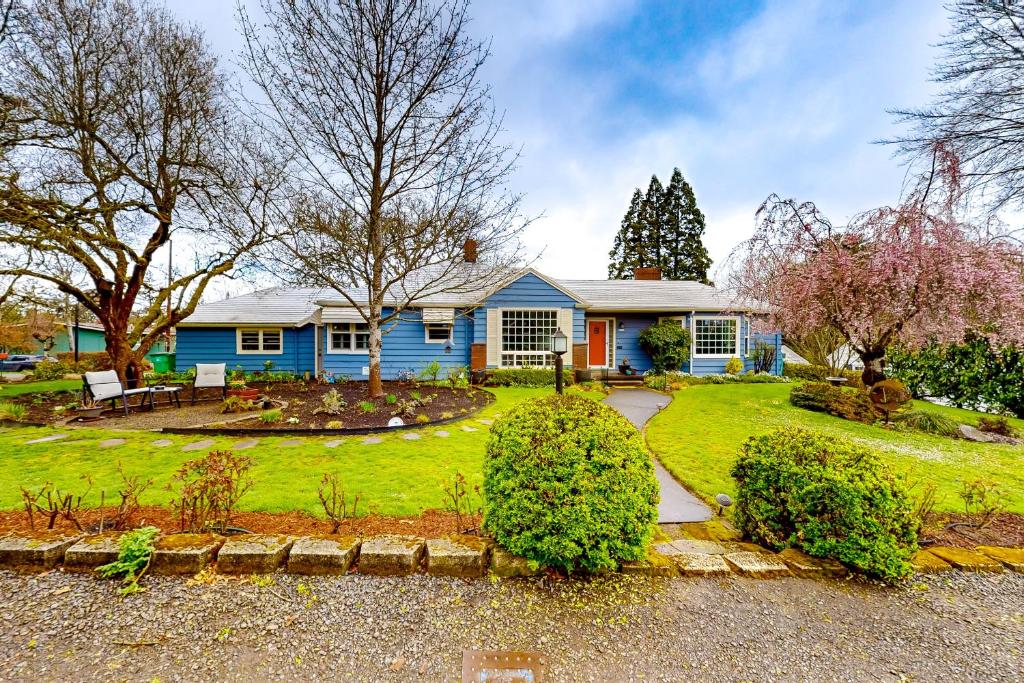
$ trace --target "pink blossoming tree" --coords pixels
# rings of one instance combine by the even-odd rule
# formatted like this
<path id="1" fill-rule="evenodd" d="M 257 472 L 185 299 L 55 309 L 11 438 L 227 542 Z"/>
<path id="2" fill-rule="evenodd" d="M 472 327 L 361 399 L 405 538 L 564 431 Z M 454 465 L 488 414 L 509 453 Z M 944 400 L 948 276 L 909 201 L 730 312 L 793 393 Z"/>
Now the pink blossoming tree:
<path id="1" fill-rule="evenodd" d="M 1019 244 L 1009 234 L 960 222 L 953 217 L 952 201 L 929 205 L 925 189 L 897 207 L 879 208 L 856 216 L 848 225 L 836 227 L 811 203 L 770 196 L 758 210 L 756 233 L 733 254 L 732 283 L 740 296 L 763 302 L 768 311 L 767 324 L 790 336 L 801 337 L 827 326 L 839 332 L 864 363 L 864 383 L 870 385 L 884 378 L 883 361 L 888 347 L 898 341 L 913 347 L 932 339 L 942 342 L 959 342 L 969 330 L 981 331 L 999 342 L 1024 342 L 1024 256 Z"/>

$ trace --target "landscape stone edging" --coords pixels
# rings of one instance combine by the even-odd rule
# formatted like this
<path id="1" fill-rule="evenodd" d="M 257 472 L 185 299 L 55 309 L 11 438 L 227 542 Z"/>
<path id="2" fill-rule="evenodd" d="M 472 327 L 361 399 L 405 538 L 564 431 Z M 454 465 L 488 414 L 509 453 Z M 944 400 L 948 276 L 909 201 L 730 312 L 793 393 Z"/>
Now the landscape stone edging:
<path id="1" fill-rule="evenodd" d="M 539 573 L 524 559 L 495 546 L 490 539 L 454 536 L 428 540 L 413 536 L 382 535 L 362 539 L 350 536 L 299 536 L 256 534 L 224 537 L 213 534 L 175 534 L 159 537 L 151 568 L 153 574 L 193 574 L 231 557 L 220 569 L 229 574 L 269 573 L 281 569 L 290 573 L 306 575 L 338 575 L 354 570 L 358 573 L 380 575 L 406 575 L 418 573 L 476 579 L 490 574 L 500 578 L 531 576 Z M 730 575 L 763 578 L 793 574 L 810 578 L 845 576 L 846 570 L 832 561 L 812 559 L 797 551 L 775 554 L 762 549 L 759 553 L 737 547 L 724 555 L 709 545 L 710 553 L 694 552 L 699 546 L 684 545 L 685 551 L 666 555 L 652 547 L 646 560 L 624 563 L 620 573 L 653 576 L 721 576 Z M 0 569 L 20 571 L 47 571 L 62 565 L 66 571 L 88 571 L 115 558 L 116 532 L 100 534 L 0 535 Z M 936 546 L 918 551 L 912 562 L 916 572 L 934 573 L 954 570 L 992 572 L 1010 571 L 1024 573 L 1024 547 L 980 546 L 973 550 Z M 221 554 L 225 544 L 233 550 L 222 558 Z M 431 548 L 437 560 L 430 561 Z M 946 561 L 955 557 L 961 561 Z"/>

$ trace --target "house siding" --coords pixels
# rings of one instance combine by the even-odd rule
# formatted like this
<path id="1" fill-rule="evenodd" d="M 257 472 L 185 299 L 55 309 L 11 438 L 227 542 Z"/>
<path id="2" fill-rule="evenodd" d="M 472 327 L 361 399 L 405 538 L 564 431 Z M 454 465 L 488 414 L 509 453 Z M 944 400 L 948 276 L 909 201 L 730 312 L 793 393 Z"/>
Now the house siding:
<path id="1" fill-rule="evenodd" d="M 573 322 L 572 337 L 569 342 L 569 348 L 574 343 L 580 343 L 585 337 L 585 314 L 582 308 L 577 308 L 577 301 L 560 290 L 531 273 L 527 273 L 493 294 L 474 310 L 474 326 L 473 343 L 486 344 L 487 330 L 487 313 L 488 309 L 544 308 L 573 309 Z M 571 356 L 566 356 L 567 363 L 571 363 Z M 562 330 L 568 334 L 569 330 Z"/>
<path id="2" fill-rule="evenodd" d="M 313 325 L 307 325 L 301 328 L 282 328 L 282 352 L 278 354 L 238 354 L 236 348 L 236 327 L 179 327 L 176 331 L 176 368 L 180 371 L 188 370 L 198 363 L 226 363 L 229 370 L 239 366 L 248 372 L 263 371 L 266 360 L 273 361 L 275 370 L 299 373 L 315 372 Z"/>
<path id="3" fill-rule="evenodd" d="M 381 367 L 383 379 L 394 379 L 398 373 L 404 370 L 411 370 L 417 374 L 433 360 L 437 360 L 443 368 L 443 375 L 451 368 L 469 366 L 470 357 L 470 345 L 473 338 L 473 321 L 471 315 L 462 310 L 456 310 L 452 336 L 453 348 L 451 353 L 445 353 L 444 344 L 426 343 L 421 311 L 409 310 L 402 313 L 402 319 L 383 337 Z M 368 367 L 369 360 L 368 353 L 329 353 L 327 347 L 329 339 L 328 329 L 326 325 L 321 328 L 321 340 L 324 370 L 339 375 L 343 375 L 355 380 L 368 379 L 362 370 Z M 314 348 L 311 341 L 309 348 Z"/>

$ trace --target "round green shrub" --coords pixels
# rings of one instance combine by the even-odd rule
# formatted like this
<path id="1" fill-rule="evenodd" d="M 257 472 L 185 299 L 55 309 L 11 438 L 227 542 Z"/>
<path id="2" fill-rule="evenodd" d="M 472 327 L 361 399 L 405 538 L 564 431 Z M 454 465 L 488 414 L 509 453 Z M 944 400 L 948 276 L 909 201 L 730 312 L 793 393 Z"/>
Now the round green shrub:
<path id="1" fill-rule="evenodd" d="M 32 371 L 33 379 L 37 381 L 49 381 L 63 378 L 65 374 L 70 372 L 68 365 L 62 362 L 39 362 Z"/>
<path id="2" fill-rule="evenodd" d="M 689 332 L 683 328 L 678 320 L 665 320 L 654 324 L 642 331 L 638 338 L 639 345 L 651 358 L 653 368 L 656 372 L 677 371 L 689 360 L 690 338 Z"/>
<path id="3" fill-rule="evenodd" d="M 540 566 L 593 572 L 613 569 L 622 561 L 642 559 L 653 536 L 653 525 L 657 520 L 659 490 L 650 456 L 637 430 L 612 408 L 581 396 L 552 396 L 519 404 L 492 426 L 484 466 L 485 516 L 484 525 L 500 545 Z"/>
<path id="4" fill-rule="evenodd" d="M 821 434 L 799 429 L 781 429 L 747 440 L 731 472 L 738 486 L 735 508 L 735 520 L 740 530 L 753 541 L 777 550 L 787 547 L 796 547 L 815 557 L 829 557 L 865 574 L 888 580 L 903 578 L 911 573 L 910 559 L 917 548 L 917 522 L 914 517 L 913 504 L 906 483 L 887 468 L 876 451 Z"/>

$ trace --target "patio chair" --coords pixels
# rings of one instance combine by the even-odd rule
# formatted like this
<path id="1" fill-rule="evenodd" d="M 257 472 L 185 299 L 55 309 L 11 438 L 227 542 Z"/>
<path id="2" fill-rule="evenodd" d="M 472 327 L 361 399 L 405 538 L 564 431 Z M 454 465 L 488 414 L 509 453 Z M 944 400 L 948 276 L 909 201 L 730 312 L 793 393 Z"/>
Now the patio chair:
<path id="1" fill-rule="evenodd" d="M 224 400 L 227 396 L 226 363 L 212 364 L 200 364 L 196 363 L 196 375 L 193 383 L 191 403 L 195 404 L 197 397 L 197 389 L 206 388 L 221 388 Z"/>
<path id="2" fill-rule="evenodd" d="M 148 396 L 152 402 L 152 394 L 150 388 L 145 387 L 126 389 L 113 369 L 108 371 L 86 372 L 83 376 L 83 395 L 87 394 L 94 402 L 111 401 L 111 408 L 116 408 L 116 400 L 121 399 L 125 416 L 128 416 L 128 397 L 133 395 Z M 144 397 L 139 405 L 144 404 Z"/>

